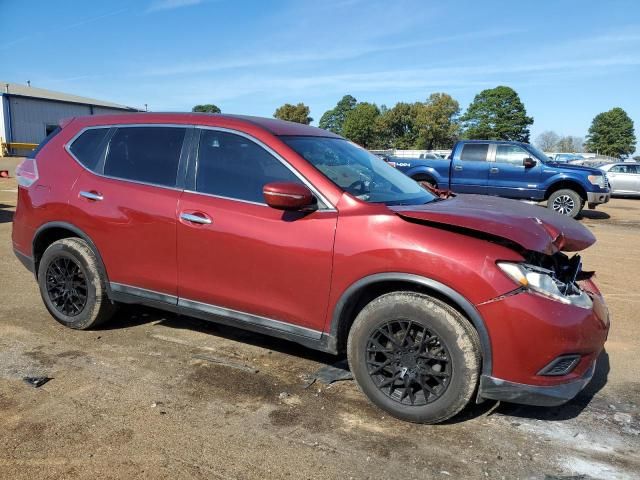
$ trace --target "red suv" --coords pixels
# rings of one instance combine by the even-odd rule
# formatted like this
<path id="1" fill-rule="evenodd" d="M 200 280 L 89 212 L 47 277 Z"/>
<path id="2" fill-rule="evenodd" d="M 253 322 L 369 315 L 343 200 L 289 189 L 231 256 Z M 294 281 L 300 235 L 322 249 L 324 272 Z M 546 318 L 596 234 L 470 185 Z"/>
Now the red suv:
<path id="1" fill-rule="evenodd" d="M 17 256 L 36 276 L 45 306 L 57 321 L 74 329 L 88 329 L 112 317 L 119 303 L 140 303 L 277 336 L 329 353 L 346 353 L 356 382 L 371 401 L 394 416 L 414 422 L 437 423 L 457 414 L 473 397 L 539 405 L 558 405 L 574 397 L 589 381 L 608 332 L 608 311 L 590 273 L 582 271 L 579 256 L 561 253 L 585 249 L 596 240 L 580 223 L 540 208 L 500 198 L 466 195 L 442 200 L 367 151 L 334 134 L 313 127 L 271 119 L 226 115 L 152 113 L 74 118 L 57 130 L 18 169 L 19 192 L 12 241 Z"/>

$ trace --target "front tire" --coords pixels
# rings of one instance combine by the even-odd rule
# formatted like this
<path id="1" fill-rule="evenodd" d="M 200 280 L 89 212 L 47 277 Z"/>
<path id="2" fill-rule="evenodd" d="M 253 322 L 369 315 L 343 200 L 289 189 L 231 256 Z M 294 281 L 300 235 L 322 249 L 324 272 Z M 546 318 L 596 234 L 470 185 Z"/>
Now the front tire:
<path id="1" fill-rule="evenodd" d="M 418 176 L 412 177 L 415 181 L 424 186 L 428 189 L 437 189 L 437 182 L 432 178 L 428 176 L 422 175 L 416 175 Z"/>
<path id="2" fill-rule="evenodd" d="M 582 209 L 584 203 L 580 195 L 575 191 L 568 189 L 561 189 L 551 194 L 547 202 L 547 207 L 556 213 L 574 218 L 577 217 Z"/>
<path id="3" fill-rule="evenodd" d="M 411 422 L 433 424 L 449 419 L 461 411 L 470 402 L 478 382 L 481 360 L 478 334 L 467 319 L 446 303 L 426 295 L 412 292 L 393 292 L 379 297 L 370 303 L 358 314 L 349 334 L 347 349 L 349 365 L 359 387 L 372 403 L 397 418 Z"/>
<path id="4" fill-rule="evenodd" d="M 115 311 L 115 307 L 107 297 L 106 281 L 98 265 L 98 261 L 93 251 L 85 241 L 79 238 L 66 238 L 52 243 L 45 251 L 39 263 L 38 270 L 38 281 L 41 295 L 46 307 L 55 320 L 70 328 L 83 330 L 95 327 L 109 319 Z"/>

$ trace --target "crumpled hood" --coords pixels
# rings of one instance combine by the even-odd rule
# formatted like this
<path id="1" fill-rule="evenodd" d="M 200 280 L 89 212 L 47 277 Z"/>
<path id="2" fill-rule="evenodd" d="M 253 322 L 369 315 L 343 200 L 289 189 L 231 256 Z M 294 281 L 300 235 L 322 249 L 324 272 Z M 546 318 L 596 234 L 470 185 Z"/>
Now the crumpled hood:
<path id="1" fill-rule="evenodd" d="M 557 214 L 542 207 L 504 198 L 478 195 L 458 195 L 449 199 L 416 206 L 390 206 L 389 208 L 401 217 L 438 226 L 449 226 L 487 234 L 491 236 L 503 238 L 520 246 L 524 249 L 551 255 L 559 251 L 580 251 L 595 243 L 596 239 L 588 229 L 574 219 Z"/>

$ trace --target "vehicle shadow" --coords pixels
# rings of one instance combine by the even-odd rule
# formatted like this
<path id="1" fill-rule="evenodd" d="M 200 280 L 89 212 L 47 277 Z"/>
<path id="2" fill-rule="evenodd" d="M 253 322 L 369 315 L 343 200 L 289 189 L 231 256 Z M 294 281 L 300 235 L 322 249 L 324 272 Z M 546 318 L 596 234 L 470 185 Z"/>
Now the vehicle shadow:
<path id="1" fill-rule="evenodd" d="M 610 218 L 610 215 L 607 213 L 602 211 L 590 210 L 583 210 L 580 214 L 580 219 L 595 220 L 605 220 Z"/>
<path id="2" fill-rule="evenodd" d="M 0 204 L 0 223 L 7 223 L 12 221 L 14 216 L 14 211 L 12 210 L 6 210 L 8 209 L 12 209 L 15 207 L 14 206 L 6 204 Z"/>
<path id="3" fill-rule="evenodd" d="M 122 305 L 113 319 L 106 324 L 97 328 L 97 330 L 113 330 L 130 328 L 155 322 L 165 327 L 180 330 L 189 330 L 266 349 L 320 363 L 326 365 L 344 364 L 345 355 L 338 356 L 314 350 L 289 341 L 225 325 L 138 305 Z M 598 359 L 593 378 L 586 388 L 568 403 L 557 407 L 539 407 L 498 402 L 490 400 L 477 404 L 473 402 L 457 415 L 443 424 L 455 424 L 483 416 L 495 414 L 512 417 L 553 421 L 560 421 L 575 418 L 590 404 L 593 398 L 606 384 L 610 369 L 609 356 L 604 349 Z"/>
<path id="4" fill-rule="evenodd" d="M 328 365 L 334 364 L 345 357 L 337 356 L 311 349 L 290 341 L 267 335 L 256 333 L 239 328 L 220 324 L 213 322 L 139 305 L 121 305 L 115 316 L 105 324 L 100 326 L 95 330 L 118 330 L 156 322 L 164 327 L 180 330 L 190 330 L 221 338 L 251 345 L 289 355 L 296 356 Z"/>

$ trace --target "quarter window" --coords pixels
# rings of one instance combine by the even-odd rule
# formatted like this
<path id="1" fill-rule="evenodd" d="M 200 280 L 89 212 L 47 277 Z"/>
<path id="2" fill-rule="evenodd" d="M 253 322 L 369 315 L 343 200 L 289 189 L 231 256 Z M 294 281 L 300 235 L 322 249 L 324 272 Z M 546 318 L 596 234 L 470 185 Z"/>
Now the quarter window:
<path id="1" fill-rule="evenodd" d="M 178 127 L 151 127 L 122 127 L 117 130 L 110 142 L 107 157 L 105 161 L 104 174 L 109 176 L 163 186 L 175 187 L 179 161 L 186 130 L 187 129 Z"/>
<path id="2" fill-rule="evenodd" d="M 497 145 L 496 150 L 496 154 L 495 163 L 507 163 L 520 166 L 523 166 L 523 159 L 532 156 L 520 147 L 511 145 Z"/>
<path id="3" fill-rule="evenodd" d="M 271 154 L 254 142 L 242 136 L 230 133 L 213 130 L 202 130 L 200 136 L 197 168 L 196 191 L 230 198 L 260 203 L 264 203 L 263 190 L 264 185 L 271 182 L 301 182 L 290 170 Z"/>
<path id="4" fill-rule="evenodd" d="M 481 144 L 469 143 L 464 145 L 460 158 L 463 161 L 487 161 L 487 156 L 489 144 Z"/>
<path id="5" fill-rule="evenodd" d="M 85 131 L 71 144 L 70 149 L 71 153 L 75 156 L 82 165 L 91 170 L 95 170 L 101 155 L 104 151 L 104 146 L 102 143 L 106 137 L 109 130 L 109 128 L 97 128 L 95 129 L 89 129 Z"/>

